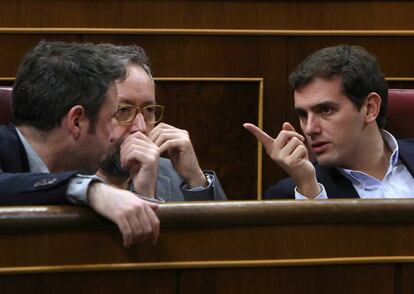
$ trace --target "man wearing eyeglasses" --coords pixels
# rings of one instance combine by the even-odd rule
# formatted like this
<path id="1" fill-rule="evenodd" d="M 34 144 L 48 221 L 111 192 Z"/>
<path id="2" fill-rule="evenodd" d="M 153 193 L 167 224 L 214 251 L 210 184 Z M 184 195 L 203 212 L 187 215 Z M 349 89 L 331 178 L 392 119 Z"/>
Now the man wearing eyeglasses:
<path id="1" fill-rule="evenodd" d="M 141 195 L 166 201 L 226 200 L 225 195 L 218 180 L 213 171 L 203 171 L 200 167 L 188 133 L 187 131 L 179 129 L 165 123 L 160 122 L 164 112 L 164 107 L 155 103 L 155 87 L 148 64 L 148 59 L 143 49 L 136 46 L 116 46 L 108 44 L 100 44 L 100 48 L 118 58 L 126 67 L 127 73 L 126 79 L 117 83 L 119 103 L 118 111 L 114 116 L 115 123 L 113 137 L 118 138 L 112 145 L 111 149 L 103 160 L 97 175 L 109 182 L 123 188 L 132 190 Z M 163 153 L 168 154 L 169 159 L 159 157 Z"/>

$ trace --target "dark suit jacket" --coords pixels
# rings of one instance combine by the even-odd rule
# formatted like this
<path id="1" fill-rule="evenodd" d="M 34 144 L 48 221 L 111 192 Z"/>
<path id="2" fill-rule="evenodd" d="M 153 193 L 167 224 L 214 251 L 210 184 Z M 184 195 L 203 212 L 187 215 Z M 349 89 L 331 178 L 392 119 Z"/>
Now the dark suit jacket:
<path id="1" fill-rule="evenodd" d="M 327 168 L 317 165 L 315 167 L 316 171 L 316 175 L 319 183 L 323 184 L 327 192 L 328 198 L 360 198 L 352 183 L 335 168 Z M 287 178 L 270 187 L 265 194 L 265 199 L 295 199 L 294 188 L 297 186 L 291 178 Z M 414 139 L 398 140 L 399 150 L 399 158 L 404 164 L 414 178 Z"/>
<path id="2" fill-rule="evenodd" d="M 0 205 L 37 205 L 60 204 L 70 204 L 66 194 L 69 181 L 77 172 L 49 173 L 30 173 L 30 169 L 26 152 L 22 143 L 14 127 L 10 127 L 0 126 Z"/>

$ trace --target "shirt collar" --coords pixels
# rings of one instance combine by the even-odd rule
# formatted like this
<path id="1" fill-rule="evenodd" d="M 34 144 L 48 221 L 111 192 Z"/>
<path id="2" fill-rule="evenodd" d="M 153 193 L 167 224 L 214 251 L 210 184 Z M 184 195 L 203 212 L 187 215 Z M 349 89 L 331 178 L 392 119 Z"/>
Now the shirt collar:
<path id="1" fill-rule="evenodd" d="M 355 185 L 365 188 L 369 190 L 371 189 L 375 189 L 382 183 L 379 180 L 366 174 L 366 173 L 359 171 L 342 168 L 336 168 L 347 178 Z M 389 166 L 386 175 L 387 175 L 391 172 L 393 168 L 397 166 L 398 162 L 399 154 L 399 149 L 396 138 L 385 130 L 381 130 L 381 135 L 385 143 L 392 152 L 390 157 Z"/>
<path id="2" fill-rule="evenodd" d="M 22 142 L 23 145 L 26 152 L 29 164 L 30 170 L 31 172 L 36 173 L 49 173 L 49 171 L 47 167 L 41 158 L 24 136 L 19 130 L 16 126 L 16 130 L 19 137 Z"/>
<path id="3" fill-rule="evenodd" d="M 399 157 L 399 149 L 397 141 L 394 136 L 387 131 L 385 130 L 381 130 L 381 134 L 385 142 L 389 148 L 392 152 L 391 156 L 390 157 L 390 165 L 391 167 L 395 167 L 397 165 Z"/>

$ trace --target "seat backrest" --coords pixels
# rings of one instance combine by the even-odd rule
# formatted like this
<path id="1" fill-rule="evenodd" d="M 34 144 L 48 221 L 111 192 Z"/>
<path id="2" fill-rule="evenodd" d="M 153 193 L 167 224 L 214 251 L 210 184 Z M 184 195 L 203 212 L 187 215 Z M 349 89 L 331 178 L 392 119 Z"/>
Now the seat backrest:
<path id="1" fill-rule="evenodd" d="M 11 112 L 10 105 L 11 97 L 12 87 L 0 87 L 0 125 L 7 124 L 10 122 L 11 118 Z"/>
<path id="2" fill-rule="evenodd" d="M 408 138 L 414 138 L 414 89 L 389 89 L 388 103 L 387 110 L 387 123 L 385 129 L 391 132 L 395 137 L 399 139 Z"/>

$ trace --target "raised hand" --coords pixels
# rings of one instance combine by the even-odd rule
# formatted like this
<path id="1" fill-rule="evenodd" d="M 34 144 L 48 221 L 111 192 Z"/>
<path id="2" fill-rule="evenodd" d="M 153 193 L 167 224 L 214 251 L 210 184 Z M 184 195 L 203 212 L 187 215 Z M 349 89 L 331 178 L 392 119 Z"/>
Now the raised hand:
<path id="1" fill-rule="evenodd" d="M 147 136 L 140 132 L 136 132 L 128 136 L 123 142 L 120 149 L 120 156 L 121 166 L 127 167 L 130 172 L 135 192 L 141 195 L 149 197 L 154 197 L 155 195 L 156 184 L 159 156 L 160 154 L 159 147 L 150 140 Z"/>
<path id="2" fill-rule="evenodd" d="M 254 125 L 249 123 L 242 124 L 243 126 L 257 138 L 261 142 L 270 158 L 275 162 L 291 176 L 297 185 L 299 192 L 304 195 L 310 198 L 314 198 L 320 193 L 320 189 L 316 179 L 315 169 L 312 163 L 309 161 L 308 152 L 304 143 L 304 137 L 295 131 L 294 127 L 290 123 L 286 122 L 282 125 L 282 129 L 275 139 Z"/>
<path id="3" fill-rule="evenodd" d="M 207 186 L 207 181 L 200 167 L 193 147 L 189 135 L 187 131 L 179 129 L 164 123 L 160 123 L 150 132 L 149 137 L 159 148 L 160 153 L 167 152 L 173 166 L 176 171 L 183 177 L 190 188 L 200 186 Z"/>

